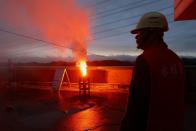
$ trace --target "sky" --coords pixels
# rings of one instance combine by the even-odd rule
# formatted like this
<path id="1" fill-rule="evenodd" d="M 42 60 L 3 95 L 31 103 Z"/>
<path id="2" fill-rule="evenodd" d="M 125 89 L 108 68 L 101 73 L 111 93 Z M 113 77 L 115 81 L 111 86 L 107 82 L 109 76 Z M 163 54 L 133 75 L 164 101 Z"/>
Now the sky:
<path id="1" fill-rule="evenodd" d="M 86 55 L 95 56 L 101 56 L 105 57 L 112 56 L 114 58 L 118 56 L 137 56 L 143 51 L 136 49 L 134 35 L 130 34 L 129 31 L 135 28 L 137 23 L 142 15 L 147 12 L 154 11 L 158 11 L 166 15 L 169 23 L 169 31 L 165 33 L 164 39 L 170 49 L 171 49 L 181 56 L 192 56 L 196 57 L 196 20 L 180 21 L 174 21 L 174 5 L 173 0 L 78 0 L 74 3 L 71 2 L 74 0 L 56 0 L 56 3 L 44 3 L 45 0 L 37 0 L 32 4 L 37 8 L 28 9 L 29 3 L 24 0 L 0 0 L 0 45 L 1 51 L 0 56 L 1 60 L 5 60 L 9 59 L 16 60 L 23 60 L 36 61 L 36 58 L 44 59 L 59 60 L 59 59 L 63 60 L 68 57 L 71 59 L 78 59 L 78 56 L 86 57 Z M 16 7 L 12 2 L 20 3 Z"/>

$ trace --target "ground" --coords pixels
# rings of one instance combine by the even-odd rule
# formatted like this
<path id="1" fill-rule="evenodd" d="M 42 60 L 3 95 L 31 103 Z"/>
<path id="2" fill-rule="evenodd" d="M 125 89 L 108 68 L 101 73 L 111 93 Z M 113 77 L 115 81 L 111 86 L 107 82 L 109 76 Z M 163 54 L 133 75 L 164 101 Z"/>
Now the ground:
<path id="1" fill-rule="evenodd" d="M 1 99 L 0 114 L 1 116 L 0 121 L 0 125 L 2 130 L 11 131 L 36 130 L 48 130 L 55 131 L 53 130 L 62 131 L 81 131 L 96 130 L 117 131 L 119 128 L 120 122 L 122 118 L 125 111 L 125 107 L 128 94 L 127 91 L 108 91 L 102 90 L 103 92 L 99 90 L 91 92 L 90 96 L 79 96 L 78 90 L 64 90 L 59 93 L 53 93 L 49 90 L 22 89 L 14 89 L 9 90 L 5 90 L 1 92 Z"/>
<path id="2" fill-rule="evenodd" d="M 124 89 L 92 90 L 90 96 L 80 96 L 77 89 L 73 89 L 64 90 L 59 93 L 54 93 L 49 90 L 39 90 L 30 88 L 23 89 L 25 88 L 11 89 L 1 90 L 0 101 L 0 129 L 3 131 L 43 131 L 91 131 L 89 130 L 98 131 L 118 131 L 119 129 L 120 123 L 125 111 L 128 94 L 128 91 Z M 196 115 L 196 107 L 192 102 L 187 102 L 185 110 L 185 131 L 195 131 L 196 129 L 195 123 Z"/>

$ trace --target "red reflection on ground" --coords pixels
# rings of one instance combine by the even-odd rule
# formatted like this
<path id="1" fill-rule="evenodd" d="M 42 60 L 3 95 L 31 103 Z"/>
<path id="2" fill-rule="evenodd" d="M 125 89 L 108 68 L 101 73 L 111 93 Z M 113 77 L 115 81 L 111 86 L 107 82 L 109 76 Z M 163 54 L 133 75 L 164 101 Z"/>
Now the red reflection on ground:
<path id="1" fill-rule="evenodd" d="M 76 113 L 76 117 L 73 116 L 72 118 L 73 118 L 72 120 L 73 128 L 71 129 L 76 130 L 76 129 L 79 130 L 77 129 L 82 130 L 86 130 L 95 126 L 100 123 L 96 123 L 99 121 L 100 121 L 100 116 L 102 115 L 98 112 L 93 110 L 88 109 L 84 111 L 77 114 Z"/>

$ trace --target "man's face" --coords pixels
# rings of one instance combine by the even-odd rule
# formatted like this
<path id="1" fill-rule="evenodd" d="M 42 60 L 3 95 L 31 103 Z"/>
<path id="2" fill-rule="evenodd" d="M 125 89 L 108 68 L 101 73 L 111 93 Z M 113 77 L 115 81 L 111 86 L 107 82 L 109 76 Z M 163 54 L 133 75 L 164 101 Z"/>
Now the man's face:
<path id="1" fill-rule="evenodd" d="M 148 32 L 143 30 L 139 30 L 136 34 L 135 38 L 136 40 L 138 50 L 139 49 L 143 49 L 145 45 L 146 39 L 147 41 L 148 33 Z"/>

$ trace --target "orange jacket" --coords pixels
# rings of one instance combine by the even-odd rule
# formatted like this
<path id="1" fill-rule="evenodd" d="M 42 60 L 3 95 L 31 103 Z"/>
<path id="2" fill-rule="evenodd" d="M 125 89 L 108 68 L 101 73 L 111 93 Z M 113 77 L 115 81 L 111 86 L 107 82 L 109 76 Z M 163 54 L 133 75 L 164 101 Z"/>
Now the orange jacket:
<path id="1" fill-rule="evenodd" d="M 183 65 L 179 57 L 165 46 L 160 44 L 160 45 L 146 49 L 141 55 L 137 58 L 132 81 L 131 86 L 132 90 L 130 93 L 127 109 L 125 116 L 122 122 L 121 129 L 123 131 L 130 131 L 128 130 L 135 131 L 183 131 L 184 95 L 184 72 Z"/>

